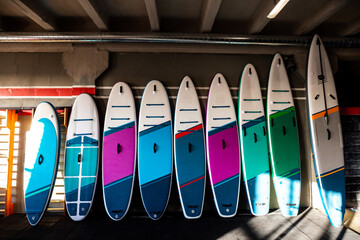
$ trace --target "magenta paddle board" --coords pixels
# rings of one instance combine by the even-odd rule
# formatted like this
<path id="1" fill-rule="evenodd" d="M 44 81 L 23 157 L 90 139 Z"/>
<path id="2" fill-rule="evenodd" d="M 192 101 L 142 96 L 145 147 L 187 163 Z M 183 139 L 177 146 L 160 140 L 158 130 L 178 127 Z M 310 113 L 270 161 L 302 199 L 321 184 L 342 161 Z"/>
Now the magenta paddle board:
<path id="1" fill-rule="evenodd" d="M 237 210 L 239 192 L 240 154 L 239 146 L 238 127 L 234 105 L 230 91 L 226 81 L 222 74 L 218 73 L 215 76 L 210 87 L 207 104 L 206 127 L 207 152 L 208 158 L 207 160 L 210 180 L 216 207 L 218 212 L 221 217 L 231 217 L 235 215 Z"/>
<path id="2" fill-rule="evenodd" d="M 134 98 L 130 88 L 125 82 L 119 82 L 113 87 L 109 97 L 105 118 L 103 141 L 103 190 L 104 204 L 109 217 L 114 220 L 119 220 L 124 217 L 129 207 L 132 193 L 135 167 L 136 137 L 136 112 Z"/>

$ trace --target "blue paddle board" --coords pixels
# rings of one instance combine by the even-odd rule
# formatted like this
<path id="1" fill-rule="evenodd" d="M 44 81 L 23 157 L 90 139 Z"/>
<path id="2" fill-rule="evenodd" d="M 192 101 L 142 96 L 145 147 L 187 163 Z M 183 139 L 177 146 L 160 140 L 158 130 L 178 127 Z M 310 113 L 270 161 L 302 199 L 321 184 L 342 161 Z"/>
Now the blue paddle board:
<path id="1" fill-rule="evenodd" d="M 175 110 L 174 137 L 175 164 L 177 184 L 183 212 L 185 217 L 189 219 L 199 218 L 202 214 L 205 185 L 205 172 L 206 168 L 205 145 L 203 125 L 203 120 L 199 101 L 194 84 L 190 78 L 187 75 L 182 81 L 178 92 Z"/>
<path id="2" fill-rule="evenodd" d="M 146 211 L 150 218 L 157 220 L 162 216 L 167 206 L 171 188 L 172 172 L 172 123 L 170 107 L 168 96 L 164 87 L 158 80 L 153 80 L 147 84 L 143 94 L 140 108 L 138 132 L 138 169 L 139 179 L 142 201 Z"/>
<path id="3" fill-rule="evenodd" d="M 45 211 L 50 200 L 56 177 L 59 159 L 60 139 L 60 129 L 57 112 L 51 104 L 47 102 L 42 102 L 37 107 L 32 122 L 30 132 L 28 136 L 25 155 L 24 170 L 25 209 L 29 223 L 34 226 L 40 221 Z"/>

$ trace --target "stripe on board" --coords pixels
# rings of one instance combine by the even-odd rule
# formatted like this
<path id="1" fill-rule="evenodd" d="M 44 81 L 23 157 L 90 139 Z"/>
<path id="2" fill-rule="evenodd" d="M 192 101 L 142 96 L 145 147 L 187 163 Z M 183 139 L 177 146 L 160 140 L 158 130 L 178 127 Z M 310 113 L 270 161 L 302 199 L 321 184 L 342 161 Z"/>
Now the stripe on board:
<path id="1" fill-rule="evenodd" d="M 182 185 L 183 186 L 178 187 L 181 188 L 182 188 L 193 183 L 205 178 L 205 176 L 203 176 L 201 177 L 196 179 L 192 181 Z"/>
<path id="2" fill-rule="evenodd" d="M 189 134 L 195 131 L 199 130 L 203 128 L 203 124 L 198 124 L 200 125 L 197 125 L 193 127 L 186 130 L 184 130 L 176 134 L 175 135 L 175 139 L 177 139 L 184 136 Z"/>
<path id="3" fill-rule="evenodd" d="M 318 119 L 319 118 L 325 116 L 326 111 L 325 110 L 320 112 L 319 112 L 312 115 L 312 120 Z M 336 112 L 339 111 L 339 107 L 338 106 L 334 106 L 336 107 L 333 107 L 327 110 L 328 114 L 331 114 Z"/>
<path id="4" fill-rule="evenodd" d="M 346 168 L 343 166 L 332 170 L 328 172 L 326 172 L 322 174 L 321 175 L 316 177 L 316 179 L 325 177 L 333 174 L 340 171 L 344 170 Z"/>

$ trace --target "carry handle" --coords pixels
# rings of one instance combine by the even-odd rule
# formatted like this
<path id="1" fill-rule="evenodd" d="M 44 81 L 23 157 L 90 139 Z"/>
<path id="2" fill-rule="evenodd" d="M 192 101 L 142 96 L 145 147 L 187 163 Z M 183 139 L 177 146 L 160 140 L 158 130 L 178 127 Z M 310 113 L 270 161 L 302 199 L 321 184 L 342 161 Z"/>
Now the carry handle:
<path id="1" fill-rule="evenodd" d="M 43 155 L 41 153 L 38 159 L 39 166 L 40 165 L 43 163 L 44 159 Z"/>
<path id="2" fill-rule="evenodd" d="M 283 126 L 283 134 L 285 137 L 286 133 L 286 128 L 287 127 Z"/>
<path id="3" fill-rule="evenodd" d="M 331 133 L 329 129 L 327 129 L 328 137 L 328 139 L 329 141 L 331 137 Z"/>
<path id="4" fill-rule="evenodd" d="M 117 147 L 117 154 L 120 154 L 122 148 L 120 144 L 118 142 Z"/>
<path id="5" fill-rule="evenodd" d="M 190 154 L 192 150 L 192 144 L 190 143 L 188 143 L 188 148 Z"/>
<path id="6" fill-rule="evenodd" d="M 157 145 L 158 144 L 154 143 L 153 148 L 154 153 L 158 152 L 157 151 Z"/>
<path id="7" fill-rule="evenodd" d="M 258 142 L 257 141 L 257 136 L 255 132 L 254 134 L 254 143 Z"/>
<path id="8" fill-rule="evenodd" d="M 82 160 L 82 156 L 80 152 L 78 155 L 78 162 L 79 164 Z"/>
<path id="9" fill-rule="evenodd" d="M 222 149 L 225 149 L 226 145 L 225 141 L 226 140 L 222 139 Z"/>
<path id="10" fill-rule="evenodd" d="M 263 127 L 263 134 L 265 137 L 266 134 L 266 130 L 264 125 Z"/>

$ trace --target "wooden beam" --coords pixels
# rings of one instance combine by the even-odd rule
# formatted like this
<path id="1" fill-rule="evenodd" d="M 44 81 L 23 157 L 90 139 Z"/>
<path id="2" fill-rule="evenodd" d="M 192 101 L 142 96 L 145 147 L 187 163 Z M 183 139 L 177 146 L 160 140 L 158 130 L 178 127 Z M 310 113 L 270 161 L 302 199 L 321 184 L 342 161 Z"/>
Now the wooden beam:
<path id="1" fill-rule="evenodd" d="M 267 16 L 274 7 L 276 3 L 275 4 L 273 0 L 263 0 L 258 6 L 250 22 L 248 30 L 250 34 L 255 34 L 261 32 L 270 21 L 272 19 L 267 18 Z"/>
<path id="2" fill-rule="evenodd" d="M 55 25 L 53 21 L 52 16 L 49 15 L 49 12 L 44 9 L 39 5 L 35 5 L 35 1 L 29 0 L 9 0 L 8 3 L 21 12 L 41 27 L 46 30 L 50 31 L 54 31 L 55 29 Z"/>
<path id="3" fill-rule="evenodd" d="M 144 0 L 146 8 L 148 15 L 149 20 L 152 32 L 153 31 L 159 31 L 160 29 L 160 27 L 158 13 L 156 4 L 156 0 Z"/>
<path id="4" fill-rule="evenodd" d="M 221 4 L 222 0 L 205 0 L 204 2 L 202 14 L 201 19 L 200 31 L 203 32 L 210 32 L 212 28 L 219 9 Z"/>
<path id="5" fill-rule="evenodd" d="M 107 18 L 104 13 L 104 12 L 99 9 L 99 7 L 94 0 L 78 0 L 79 3 L 85 11 L 95 24 L 100 30 L 104 31 L 108 30 L 107 23 Z"/>
<path id="6" fill-rule="evenodd" d="M 295 32 L 296 35 L 303 35 L 308 33 L 317 27 L 342 8 L 343 7 L 345 6 L 348 1 L 349 0 L 333 0 L 331 1 L 327 1 L 325 6 L 321 6 L 321 9 L 315 9 L 313 10 L 313 14 L 311 18 L 309 18 L 299 26 Z"/>
<path id="7" fill-rule="evenodd" d="M 358 34 L 360 31 L 360 19 L 359 19 L 354 22 L 350 24 L 349 22 L 347 26 L 347 27 L 344 28 L 340 33 L 341 36 L 350 36 Z"/>

